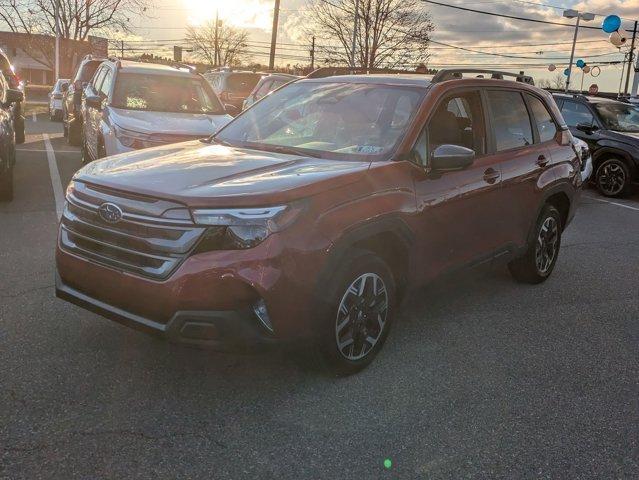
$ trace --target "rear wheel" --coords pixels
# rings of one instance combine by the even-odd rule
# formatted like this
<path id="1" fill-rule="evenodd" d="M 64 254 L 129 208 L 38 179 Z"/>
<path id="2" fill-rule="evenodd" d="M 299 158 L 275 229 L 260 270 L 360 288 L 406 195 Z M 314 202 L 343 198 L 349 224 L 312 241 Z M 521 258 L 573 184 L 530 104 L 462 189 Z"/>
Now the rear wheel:
<path id="1" fill-rule="evenodd" d="M 350 375 L 362 370 L 372 362 L 381 349 L 388 335 L 393 317 L 396 298 L 396 287 L 391 271 L 383 261 L 371 252 L 358 251 L 335 272 L 333 285 L 317 310 L 319 314 L 319 353 L 324 364 L 330 371 L 338 375 Z"/>
<path id="2" fill-rule="evenodd" d="M 555 266 L 558 257 L 561 241 L 562 224 L 560 212 L 553 205 L 545 205 L 536 222 L 534 236 L 524 256 L 510 262 L 508 266 L 512 276 L 518 281 L 524 283 L 536 284 L 544 282 L 551 274 Z"/>
<path id="3" fill-rule="evenodd" d="M 68 122 L 67 131 L 68 129 L 67 141 L 69 145 L 78 146 L 82 144 L 82 135 L 81 126 L 77 120 L 75 121 Z"/>
<path id="4" fill-rule="evenodd" d="M 20 112 L 16 118 L 14 123 L 15 135 L 15 144 L 23 144 L 25 141 L 25 122 L 24 118 Z"/>
<path id="5" fill-rule="evenodd" d="M 595 177 L 596 184 L 599 192 L 608 197 L 619 197 L 628 193 L 631 187 L 632 179 L 630 168 L 624 161 L 618 158 L 611 158 L 602 162 L 598 168 Z"/>
<path id="6" fill-rule="evenodd" d="M 9 201 L 13 200 L 13 168 L 11 167 L 3 173 L 0 177 L 0 201 Z"/>
<path id="7" fill-rule="evenodd" d="M 81 135 L 81 152 L 82 158 L 81 160 L 83 164 L 87 164 L 91 162 L 92 160 L 88 149 L 84 132 L 82 132 Z"/>

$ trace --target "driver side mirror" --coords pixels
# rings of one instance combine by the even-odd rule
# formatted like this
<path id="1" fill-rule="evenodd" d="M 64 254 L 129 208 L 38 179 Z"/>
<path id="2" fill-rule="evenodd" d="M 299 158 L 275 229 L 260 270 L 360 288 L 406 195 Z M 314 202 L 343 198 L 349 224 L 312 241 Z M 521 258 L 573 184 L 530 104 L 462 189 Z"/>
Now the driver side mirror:
<path id="1" fill-rule="evenodd" d="M 103 109 L 102 108 L 102 98 L 98 95 L 86 95 L 85 100 L 87 107 L 92 108 L 99 110 Z"/>
<path id="2" fill-rule="evenodd" d="M 578 130 L 588 134 L 591 134 L 599 129 L 599 127 L 595 125 L 586 123 L 581 123 L 574 127 Z"/>
<path id="3" fill-rule="evenodd" d="M 471 165 L 474 161 L 476 154 L 474 150 L 462 146 L 456 145 L 444 144 L 436 148 L 431 155 L 430 165 L 433 171 L 437 171 L 458 170 L 463 169 Z"/>
<path id="4" fill-rule="evenodd" d="M 17 103 L 24 101 L 24 96 L 23 92 L 18 90 L 13 89 L 9 89 L 6 91 L 5 104 L 7 106 L 12 104 Z"/>
<path id="5" fill-rule="evenodd" d="M 226 113 L 234 117 L 241 113 L 239 108 L 233 105 L 229 104 L 225 104 L 224 106 Z"/>

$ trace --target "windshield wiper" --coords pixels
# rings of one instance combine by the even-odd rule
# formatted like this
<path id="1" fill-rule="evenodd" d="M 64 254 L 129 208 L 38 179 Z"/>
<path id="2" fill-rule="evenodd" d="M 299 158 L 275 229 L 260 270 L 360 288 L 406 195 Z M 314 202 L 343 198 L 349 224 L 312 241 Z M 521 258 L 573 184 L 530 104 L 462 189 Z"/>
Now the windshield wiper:
<path id="1" fill-rule="evenodd" d="M 321 158 L 321 156 L 313 152 L 307 150 L 294 147 L 277 145 L 267 145 L 262 144 L 256 149 L 261 149 L 272 152 L 286 154 L 317 158 Z"/>
<path id="2" fill-rule="evenodd" d="M 234 147 L 235 146 L 226 141 L 217 138 L 213 135 L 211 135 L 211 136 L 204 139 L 202 139 L 202 141 L 209 144 L 213 143 L 224 146 L 230 147 Z"/>

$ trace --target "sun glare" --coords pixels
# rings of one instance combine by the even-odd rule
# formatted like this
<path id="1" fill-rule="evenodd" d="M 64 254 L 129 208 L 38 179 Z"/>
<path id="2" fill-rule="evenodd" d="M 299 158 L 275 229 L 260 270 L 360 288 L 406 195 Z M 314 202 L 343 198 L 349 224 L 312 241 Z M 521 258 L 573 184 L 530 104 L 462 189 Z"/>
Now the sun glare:
<path id="1" fill-rule="evenodd" d="M 232 1 L 224 0 L 183 0 L 185 6 L 188 12 L 188 20 L 191 25 L 199 25 L 214 20 L 218 11 L 220 20 L 240 28 L 253 28 L 266 30 L 271 29 L 273 2 L 262 0 L 236 0 Z"/>

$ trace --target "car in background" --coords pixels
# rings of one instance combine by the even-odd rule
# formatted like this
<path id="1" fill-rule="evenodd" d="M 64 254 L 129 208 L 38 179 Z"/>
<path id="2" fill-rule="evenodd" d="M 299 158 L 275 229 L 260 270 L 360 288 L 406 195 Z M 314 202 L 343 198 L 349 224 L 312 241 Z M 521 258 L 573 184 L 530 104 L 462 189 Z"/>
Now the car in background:
<path id="1" fill-rule="evenodd" d="M 299 76 L 277 73 L 275 74 L 267 74 L 261 78 L 243 104 L 243 110 L 251 106 L 251 105 L 271 92 L 284 85 L 300 78 Z"/>
<path id="2" fill-rule="evenodd" d="M 232 119 L 206 80 L 189 67 L 178 65 L 171 66 L 113 59 L 102 63 L 86 88 L 82 106 L 82 150 L 84 163 L 103 157 L 145 148 L 207 137 L 215 133 Z"/>
<path id="3" fill-rule="evenodd" d="M 64 128 L 64 135 L 70 145 L 80 145 L 81 141 L 82 119 L 82 113 L 81 111 L 83 90 L 95 73 L 97 69 L 104 59 L 87 55 L 82 60 L 78 66 L 72 81 L 63 96 L 62 117 Z"/>
<path id="4" fill-rule="evenodd" d="M 631 191 L 633 183 L 639 181 L 639 107 L 631 104 L 605 98 L 575 94 L 554 94 L 555 99 L 568 126 L 574 136 L 586 142 L 591 152 L 594 172 L 593 180 L 599 192 L 608 197 L 622 197 Z"/>
<path id="5" fill-rule="evenodd" d="M 497 260 L 508 261 L 514 280 L 537 285 L 550 277 L 558 259 L 563 231 L 573 218 L 581 192 L 580 161 L 571 142 L 572 137 L 550 94 L 533 86 L 531 77 L 514 75 L 519 81 L 497 79 L 512 74 L 493 72 L 493 79 L 461 78 L 461 70 L 441 70 L 435 75 L 359 75 L 299 80 L 268 95 L 208 139 L 157 147 L 93 162 L 76 173 L 69 187 L 59 230 L 56 257 L 56 295 L 126 325 L 184 343 L 222 348 L 288 341 L 343 376 L 364 369 L 382 349 L 405 291 L 422 286 L 446 271 Z"/>
<path id="6" fill-rule="evenodd" d="M 16 89 L 11 89 L 5 77 L 0 74 L 0 201 L 11 201 L 13 198 L 13 172 L 15 164 L 16 154 L 16 146 L 13 111 L 15 104 L 20 103 L 24 100 L 23 92 Z"/>
<path id="7" fill-rule="evenodd" d="M 232 105 L 234 109 L 228 108 L 227 110 L 235 115 L 241 112 L 244 102 L 253 90 L 264 74 L 247 71 L 235 71 L 225 68 L 208 72 L 202 75 L 210 84 L 222 103 L 226 105 Z"/>
<path id="8" fill-rule="evenodd" d="M 10 109 L 13 125 L 13 129 L 15 133 L 15 140 L 16 144 L 22 144 L 25 140 L 25 121 L 23 109 L 24 97 L 24 82 L 22 82 L 16 73 L 15 69 L 4 52 L 0 48 L 0 69 L 8 85 L 9 89 L 17 90 L 22 92 L 23 100 L 14 102 Z"/>
<path id="9" fill-rule="evenodd" d="M 64 93 L 69 89 L 69 79 L 58 79 L 55 84 L 52 90 L 48 95 L 49 99 L 48 106 L 49 118 L 53 121 L 58 121 L 62 120 L 63 108 L 63 99 Z"/>

